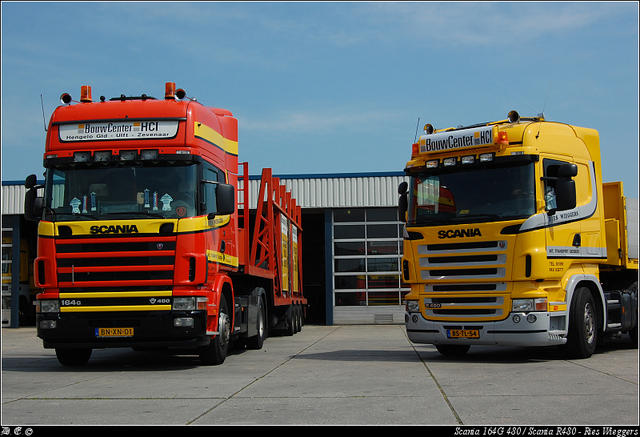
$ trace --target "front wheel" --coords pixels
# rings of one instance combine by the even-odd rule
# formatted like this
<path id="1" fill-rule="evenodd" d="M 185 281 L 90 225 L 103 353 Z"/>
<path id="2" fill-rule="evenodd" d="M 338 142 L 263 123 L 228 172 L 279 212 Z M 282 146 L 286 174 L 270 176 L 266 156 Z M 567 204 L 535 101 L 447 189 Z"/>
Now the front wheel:
<path id="1" fill-rule="evenodd" d="M 589 358 L 595 351 L 597 339 L 597 316 L 595 302 L 591 293 L 587 287 L 579 287 L 575 292 L 570 306 L 569 323 L 569 328 L 565 350 L 566 354 L 571 358 Z"/>
<path id="2" fill-rule="evenodd" d="M 199 355 L 203 364 L 208 365 L 220 365 L 225 361 L 228 351 L 231 334 L 231 320 L 229 316 L 226 300 L 223 294 L 221 295 L 219 308 L 218 323 L 218 334 L 212 338 L 210 344 L 199 348 Z"/>

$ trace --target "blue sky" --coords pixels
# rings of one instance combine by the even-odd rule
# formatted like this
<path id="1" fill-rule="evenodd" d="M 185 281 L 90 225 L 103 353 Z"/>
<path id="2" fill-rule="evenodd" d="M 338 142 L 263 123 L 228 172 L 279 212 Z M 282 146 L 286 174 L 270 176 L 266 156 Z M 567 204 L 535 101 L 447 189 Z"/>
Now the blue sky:
<path id="1" fill-rule="evenodd" d="M 258 3 L 2 2 L 2 181 L 22 180 L 30 173 L 41 175 L 45 136 L 40 94 L 47 123 L 63 92 L 79 97 L 81 85 L 91 85 L 94 98 L 146 94 L 162 98 L 165 82 L 171 81 L 204 104 L 231 110 L 239 121 L 240 160 L 250 162 L 250 173 L 257 174 L 262 167 L 272 167 L 276 174 L 305 174 L 401 171 L 408 160 L 418 118 L 439 128 L 504 119 L 512 108 L 524 116 L 534 116 L 544 110 L 545 118 L 600 130 L 604 181 L 623 180 L 627 196 L 638 197 L 638 6 L 637 2 L 531 3 L 300 2 Z"/>

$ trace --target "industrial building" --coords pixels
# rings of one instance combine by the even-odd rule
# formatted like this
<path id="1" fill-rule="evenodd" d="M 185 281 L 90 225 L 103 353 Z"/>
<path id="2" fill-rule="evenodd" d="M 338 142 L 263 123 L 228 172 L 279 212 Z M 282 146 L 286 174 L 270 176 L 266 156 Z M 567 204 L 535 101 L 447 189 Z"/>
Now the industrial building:
<path id="1" fill-rule="evenodd" d="M 397 214 L 398 185 L 407 179 L 402 172 L 295 175 L 279 175 L 280 181 L 285 184 L 302 208 L 302 247 L 303 289 L 308 301 L 307 322 L 330 325 L 357 324 L 404 323 L 403 296 L 410 291 L 408 285 L 402 282 L 401 267 L 403 225 Z M 25 189 L 23 181 L 2 182 L 2 296 L 3 302 L 2 327 L 17 327 L 21 323 L 30 323 L 27 309 L 24 304 L 21 312 L 12 302 L 11 296 L 29 295 L 30 264 L 36 253 L 36 224 L 23 218 Z M 250 199 L 258 199 L 259 175 L 250 178 Z"/>

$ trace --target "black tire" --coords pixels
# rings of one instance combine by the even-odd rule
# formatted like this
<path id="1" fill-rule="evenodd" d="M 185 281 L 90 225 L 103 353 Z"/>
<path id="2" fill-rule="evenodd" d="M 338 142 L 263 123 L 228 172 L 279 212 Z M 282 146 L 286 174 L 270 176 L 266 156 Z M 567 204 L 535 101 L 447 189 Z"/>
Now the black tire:
<path id="1" fill-rule="evenodd" d="M 295 318 L 296 320 L 295 311 L 295 305 L 291 304 L 289 308 L 287 313 L 286 320 L 285 334 L 288 336 L 292 336 L 296 333 Z"/>
<path id="2" fill-rule="evenodd" d="M 210 344 L 199 348 L 199 356 L 203 365 L 219 365 L 223 363 L 227 357 L 231 335 L 231 322 L 225 297 L 222 294 L 220 299 L 218 329 L 219 334 L 212 338 Z"/>
<path id="3" fill-rule="evenodd" d="M 471 345 L 461 345 L 443 344 L 439 344 L 435 346 L 439 353 L 445 356 L 460 356 L 465 355 L 468 351 Z"/>
<path id="4" fill-rule="evenodd" d="M 570 306 L 569 323 L 569 329 L 567 337 L 567 342 L 564 346 L 565 353 L 568 358 L 589 358 L 594 352 L 596 347 L 598 334 L 598 324 L 597 311 L 594 299 L 588 288 L 581 287 L 575 290 Z"/>
<path id="5" fill-rule="evenodd" d="M 92 353 L 92 348 L 56 348 L 55 350 L 57 358 L 60 363 L 65 366 L 82 366 L 86 364 L 89 360 Z"/>
<path id="6" fill-rule="evenodd" d="M 248 338 L 246 342 L 248 348 L 257 350 L 262 349 L 267 332 L 266 321 L 266 317 L 265 310 L 262 297 L 258 297 L 258 310 L 256 326 L 258 334 L 255 336 Z"/>
<path id="7" fill-rule="evenodd" d="M 296 333 L 301 331 L 302 329 L 302 310 L 300 305 L 297 304 L 294 306 L 295 310 L 295 331 Z"/>

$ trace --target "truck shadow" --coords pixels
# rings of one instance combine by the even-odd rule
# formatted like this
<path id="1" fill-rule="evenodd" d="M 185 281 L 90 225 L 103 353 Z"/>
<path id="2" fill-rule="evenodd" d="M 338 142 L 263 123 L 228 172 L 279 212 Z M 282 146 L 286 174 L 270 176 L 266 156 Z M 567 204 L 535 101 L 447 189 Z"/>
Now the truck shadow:
<path id="1" fill-rule="evenodd" d="M 414 350 L 339 350 L 316 353 L 305 353 L 295 356 L 295 359 L 329 361 L 364 362 L 388 362 L 392 361 L 399 362 L 421 362 L 430 363 L 462 362 L 495 364 L 502 363 L 521 363 L 547 361 L 559 361 L 568 359 L 562 350 L 556 347 L 514 347 L 480 346 L 471 347 L 465 355 L 457 356 L 447 356 L 440 354 L 433 345 L 414 345 Z M 622 339 L 608 342 L 596 349 L 593 357 L 614 353 L 621 350 L 637 350 L 637 346 L 628 339 Z"/>

